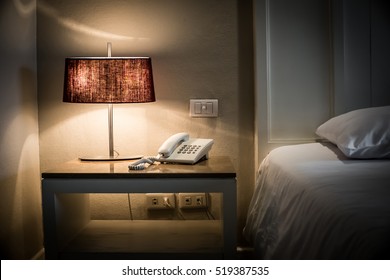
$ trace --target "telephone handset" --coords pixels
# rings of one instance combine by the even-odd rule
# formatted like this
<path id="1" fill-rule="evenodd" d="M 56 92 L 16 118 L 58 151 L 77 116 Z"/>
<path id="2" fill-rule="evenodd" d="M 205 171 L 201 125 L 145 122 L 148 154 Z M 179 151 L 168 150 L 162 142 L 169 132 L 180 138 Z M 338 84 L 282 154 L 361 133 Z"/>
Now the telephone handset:
<path id="1" fill-rule="evenodd" d="M 145 168 L 145 164 L 153 164 L 154 161 L 176 163 L 190 164 L 194 164 L 204 158 L 206 159 L 208 158 L 208 154 L 215 140 L 209 139 L 189 138 L 188 133 L 177 133 L 168 138 L 160 147 L 158 151 L 158 155 L 155 157 L 150 157 L 141 159 L 129 165 L 129 170 L 140 170 Z"/>
<path id="2" fill-rule="evenodd" d="M 189 134 L 187 133 L 177 133 L 177 134 L 170 136 L 160 147 L 158 151 L 158 152 L 162 157 L 166 158 L 170 156 L 176 147 L 177 148 L 182 142 L 187 141 L 188 141 L 189 137 Z"/>

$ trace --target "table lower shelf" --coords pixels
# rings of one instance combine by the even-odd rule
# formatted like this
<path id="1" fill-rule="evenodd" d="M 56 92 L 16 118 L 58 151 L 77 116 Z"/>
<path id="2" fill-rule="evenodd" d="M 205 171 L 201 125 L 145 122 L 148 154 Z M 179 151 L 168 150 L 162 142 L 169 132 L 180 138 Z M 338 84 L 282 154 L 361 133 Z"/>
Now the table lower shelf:
<path id="1" fill-rule="evenodd" d="M 223 251 L 222 222 L 218 220 L 110 220 L 91 220 L 60 252 L 61 258 L 71 259 L 118 258 L 131 258 L 131 256 L 144 259 L 148 255 L 153 259 L 170 254 L 174 258 L 199 255 L 204 259 L 204 255 L 214 255 L 219 259 Z"/>

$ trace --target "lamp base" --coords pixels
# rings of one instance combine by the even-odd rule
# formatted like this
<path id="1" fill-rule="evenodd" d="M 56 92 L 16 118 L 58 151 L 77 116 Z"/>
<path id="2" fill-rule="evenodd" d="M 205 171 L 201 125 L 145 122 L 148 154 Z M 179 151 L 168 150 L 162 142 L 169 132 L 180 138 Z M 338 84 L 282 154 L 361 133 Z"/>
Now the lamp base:
<path id="1" fill-rule="evenodd" d="M 115 161 L 128 160 L 139 159 L 143 157 L 143 155 L 136 155 L 132 156 L 88 156 L 80 157 L 79 159 L 82 161 Z"/>

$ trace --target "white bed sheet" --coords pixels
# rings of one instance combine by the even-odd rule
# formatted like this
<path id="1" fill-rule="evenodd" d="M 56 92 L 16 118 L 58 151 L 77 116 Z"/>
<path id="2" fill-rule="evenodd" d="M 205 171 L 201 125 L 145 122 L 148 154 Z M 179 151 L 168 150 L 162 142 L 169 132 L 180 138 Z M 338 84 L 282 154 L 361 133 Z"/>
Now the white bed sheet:
<path id="1" fill-rule="evenodd" d="M 255 190 L 249 209 L 244 235 L 254 246 L 257 257 L 264 259 L 389 259 L 390 255 L 390 160 L 349 160 L 332 144 L 312 143 L 281 147 L 274 150 L 265 158 L 260 167 Z"/>

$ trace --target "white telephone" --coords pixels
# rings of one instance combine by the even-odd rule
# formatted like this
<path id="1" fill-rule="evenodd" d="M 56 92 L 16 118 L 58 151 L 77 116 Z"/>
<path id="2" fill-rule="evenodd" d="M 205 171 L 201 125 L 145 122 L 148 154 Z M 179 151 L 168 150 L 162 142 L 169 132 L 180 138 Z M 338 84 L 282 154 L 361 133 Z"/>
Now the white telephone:
<path id="1" fill-rule="evenodd" d="M 166 162 L 172 162 L 181 163 L 194 164 L 200 160 L 204 157 L 206 158 L 208 157 L 208 153 L 212 146 L 214 142 L 212 139 L 200 139 L 196 138 L 190 139 L 188 133 L 178 133 L 168 138 L 161 146 L 158 151 L 159 155 L 161 155 L 159 161 Z"/>
<path id="2" fill-rule="evenodd" d="M 189 138 L 189 133 L 177 133 L 168 138 L 160 147 L 158 151 L 158 155 L 155 157 L 144 158 L 133 163 L 129 164 L 129 169 L 133 170 L 137 170 L 144 169 L 146 163 L 151 164 L 155 161 L 164 162 L 177 163 L 190 164 L 194 164 L 203 159 L 208 159 L 208 154 L 215 140 L 209 139 Z"/>

